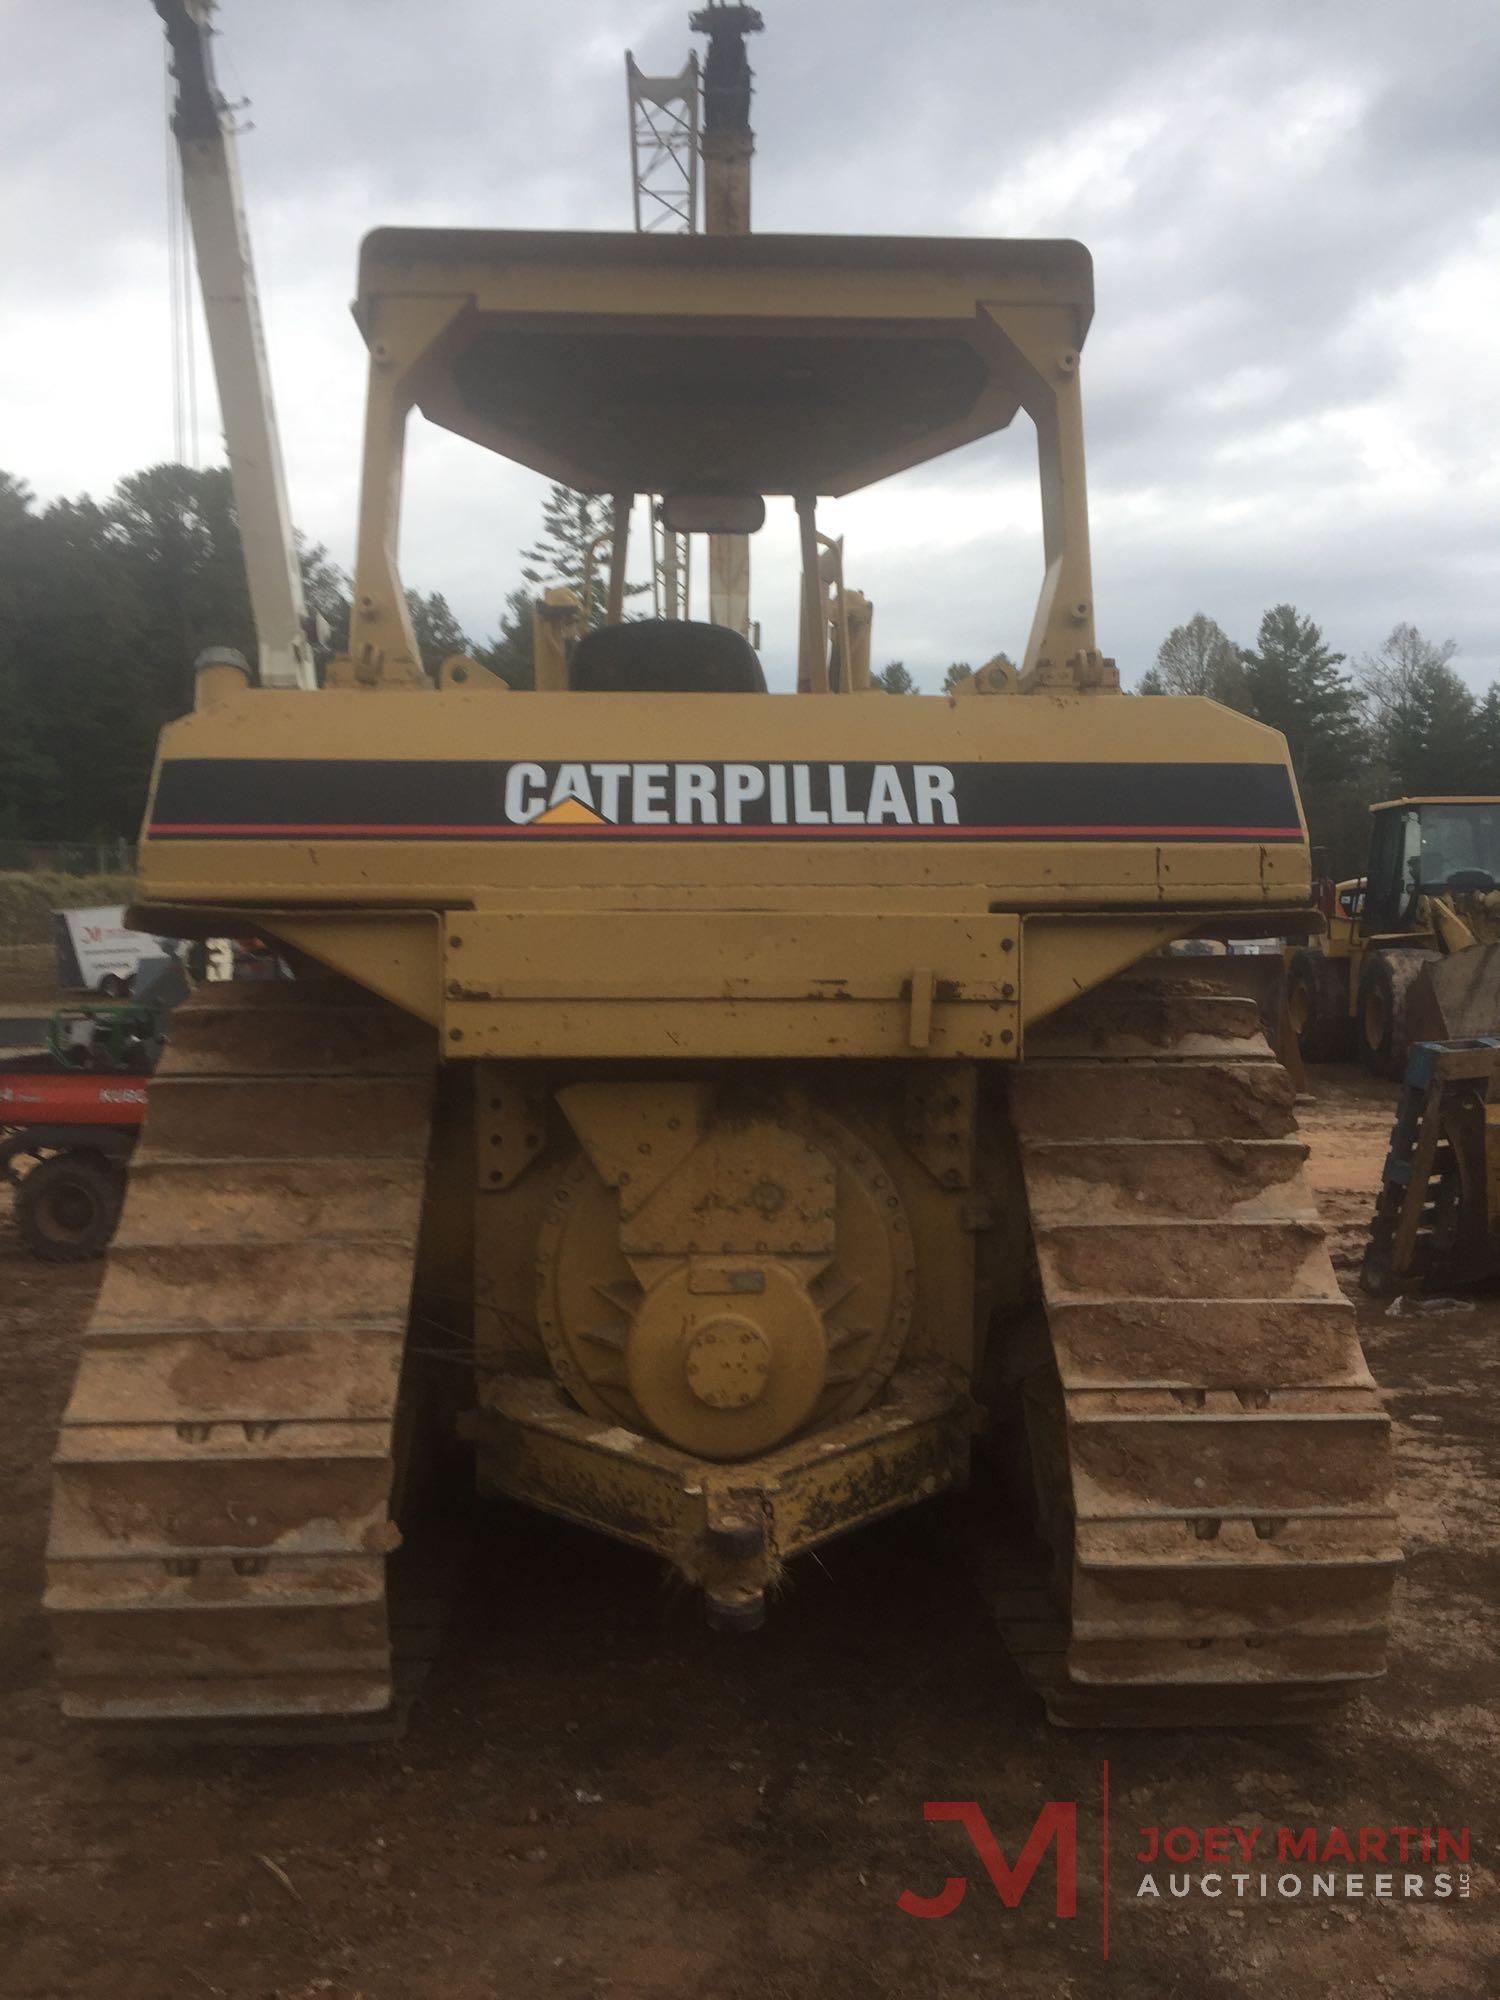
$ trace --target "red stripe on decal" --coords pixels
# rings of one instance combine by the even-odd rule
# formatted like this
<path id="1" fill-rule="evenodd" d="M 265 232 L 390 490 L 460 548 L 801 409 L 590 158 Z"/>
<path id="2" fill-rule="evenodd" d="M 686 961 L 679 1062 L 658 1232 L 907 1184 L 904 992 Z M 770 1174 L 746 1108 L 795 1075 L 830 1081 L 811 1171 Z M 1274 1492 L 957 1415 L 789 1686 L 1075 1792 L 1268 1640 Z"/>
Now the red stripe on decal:
<path id="1" fill-rule="evenodd" d="M 1009 826 L 818 824 L 569 824 L 533 825 L 176 823 L 153 823 L 149 833 L 162 836 L 301 838 L 311 837 L 418 838 L 426 837 L 593 838 L 616 836 L 655 838 L 669 836 L 796 839 L 823 836 L 859 839 L 884 836 L 916 838 L 1060 838 L 1075 837 L 1301 839 L 1301 828 L 1290 826 L 1017 825 Z"/>

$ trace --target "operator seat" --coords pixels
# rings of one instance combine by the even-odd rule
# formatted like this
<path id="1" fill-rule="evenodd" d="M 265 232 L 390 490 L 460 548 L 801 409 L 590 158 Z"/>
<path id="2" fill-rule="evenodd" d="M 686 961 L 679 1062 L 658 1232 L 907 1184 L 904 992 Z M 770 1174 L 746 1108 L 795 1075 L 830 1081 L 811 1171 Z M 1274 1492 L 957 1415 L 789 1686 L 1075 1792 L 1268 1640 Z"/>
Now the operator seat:
<path id="1" fill-rule="evenodd" d="M 644 619 L 604 626 L 587 633 L 576 643 L 569 669 L 569 688 L 582 692 L 654 692 L 671 694 L 697 692 L 765 693 L 766 683 L 760 660 L 745 636 L 728 628 L 700 621 Z"/>

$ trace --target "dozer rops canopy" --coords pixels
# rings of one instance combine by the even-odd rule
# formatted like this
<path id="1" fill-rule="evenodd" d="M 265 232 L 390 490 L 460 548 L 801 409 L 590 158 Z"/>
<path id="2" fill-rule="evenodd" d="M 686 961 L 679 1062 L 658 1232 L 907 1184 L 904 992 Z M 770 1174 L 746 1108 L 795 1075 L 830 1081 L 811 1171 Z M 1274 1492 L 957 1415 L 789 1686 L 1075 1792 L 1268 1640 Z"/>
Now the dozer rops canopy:
<path id="1" fill-rule="evenodd" d="M 357 317 L 373 347 L 404 300 L 436 307 L 433 342 L 413 364 L 411 398 L 431 421 L 579 490 L 842 494 L 1008 426 L 1026 399 L 1028 362 L 1003 327 L 1016 309 L 1065 306 L 1073 316 L 1073 345 L 1081 344 L 1093 310 L 1090 254 L 1076 242 L 753 236 L 731 238 L 390 228 L 374 232 L 363 244 Z"/>
<path id="2" fill-rule="evenodd" d="M 1047 662 L 1076 681 L 1096 674 L 1077 360 L 1093 309 L 1090 254 L 1075 242 L 796 236 L 674 237 L 575 232 L 384 229 L 364 241 L 356 315 L 371 353 L 351 660 L 355 676 L 412 685 L 422 679 L 395 560 L 404 436 L 410 410 L 575 490 L 616 495 L 618 519 L 628 520 L 628 496 L 794 496 L 802 519 L 805 628 L 817 625 L 815 499 L 847 493 L 1005 428 L 1023 408 L 1035 423 L 1042 507 L 1044 585 L 1020 672 L 1025 685 Z M 804 630 L 798 681 L 816 690 L 826 679 Z M 612 557 L 612 602 L 624 551 Z"/>

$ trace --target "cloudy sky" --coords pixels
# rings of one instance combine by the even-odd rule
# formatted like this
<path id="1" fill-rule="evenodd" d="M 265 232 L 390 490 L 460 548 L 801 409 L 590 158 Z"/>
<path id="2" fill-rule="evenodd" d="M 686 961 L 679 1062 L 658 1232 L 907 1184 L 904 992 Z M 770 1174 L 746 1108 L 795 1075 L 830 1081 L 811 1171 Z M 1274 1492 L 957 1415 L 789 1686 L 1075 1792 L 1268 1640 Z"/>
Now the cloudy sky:
<path id="1" fill-rule="evenodd" d="M 751 45 L 757 75 L 755 221 L 764 230 L 1078 236 L 1096 258 L 1097 313 L 1083 360 L 1100 641 L 1133 679 L 1171 626 L 1201 608 L 1247 643 L 1266 605 L 1290 598 L 1352 658 L 1404 619 L 1460 647 L 1455 663 L 1478 686 L 1500 669 L 1500 7 L 1484 0 L 893 0 L 763 0 L 768 30 Z M 630 218 L 623 51 L 664 73 L 687 54 L 686 0 L 220 0 L 219 76 L 253 121 L 241 150 L 294 510 L 299 525 L 346 560 L 352 545 L 364 354 L 348 312 L 359 236 L 377 223 L 627 228 Z M 42 496 L 106 492 L 120 475 L 172 454 L 162 36 L 149 0 L 0 0 L 0 331 L 0 461 Z M 849 543 L 849 574 L 876 602 L 876 660 L 900 657 L 932 683 L 946 663 L 1023 645 L 1040 565 L 1031 441 L 1022 418 L 1013 431 L 826 510 Z M 415 420 L 402 559 L 407 582 L 445 592 L 476 638 L 490 634 L 536 522 L 541 482 Z M 795 619 L 787 522 L 775 518 L 756 543 L 756 603 L 774 679 L 785 676 Z M 217 412 L 208 385 L 200 390 L 199 460 L 219 456 Z"/>

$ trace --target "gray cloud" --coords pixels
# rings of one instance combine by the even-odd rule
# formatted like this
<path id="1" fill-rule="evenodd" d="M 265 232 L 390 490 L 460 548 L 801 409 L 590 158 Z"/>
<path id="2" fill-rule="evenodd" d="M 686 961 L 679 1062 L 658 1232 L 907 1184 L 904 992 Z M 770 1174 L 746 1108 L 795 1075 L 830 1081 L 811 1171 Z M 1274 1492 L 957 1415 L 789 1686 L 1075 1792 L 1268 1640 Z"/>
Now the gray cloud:
<path id="1" fill-rule="evenodd" d="M 893 0 L 767 0 L 768 32 L 756 42 L 757 225 L 792 230 L 1078 235 L 1095 251 L 1099 306 L 1084 363 L 1101 639 L 1131 672 L 1147 665 L 1165 629 L 1201 607 L 1247 640 L 1267 603 L 1292 597 L 1352 656 L 1404 617 L 1461 645 L 1458 663 L 1476 682 L 1500 672 L 1500 485 L 1495 448 L 1500 403 L 1491 330 L 1500 301 L 1500 27 L 1491 0 L 1261 0 L 1210 8 L 1180 0 L 960 1 L 914 10 Z M 243 152 L 296 513 L 342 555 L 351 545 L 363 357 L 345 310 L 363 229 L 397 221 L 624 227 L 628 220 L 622 51 L 662 71 L 679 65 L 689 41 L 679 0 L 581 0 L 568 11 L 478 0 L 222 0 L 221 65 L 228 88 L 253 100 Z M 161 48 L 147 0 L 11 0 L 0 28 L 9 99 L 0 138 L 0 273 L 10 366 L 0 381 L 0 461 L 49 493 L 93 488 L 169 450 Z M 877 651 L 935 675 L 948 660 L 1021 644 L 1036 573 L 1030 438 L 1016 431 L 835 510 L 850 532 L 850 572 L 877 600 Z M 450 440 L 428 436 L 415 448 L 404 562 L 411 581 L 447 591 L 471 628 L 490 630 L 535 517 L 537 482 Z M 770 660 L 784 671 L 791 643 L 790 541 L 773 537 L 757 553 Z"/>

